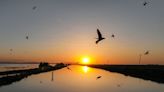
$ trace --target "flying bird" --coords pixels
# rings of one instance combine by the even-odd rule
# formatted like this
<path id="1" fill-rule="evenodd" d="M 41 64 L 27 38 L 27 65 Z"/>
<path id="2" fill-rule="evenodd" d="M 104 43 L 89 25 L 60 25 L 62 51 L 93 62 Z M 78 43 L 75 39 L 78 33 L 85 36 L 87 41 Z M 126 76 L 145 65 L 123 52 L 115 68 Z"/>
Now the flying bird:
<path id="1" fill-rule="evenodd" d="M 146 55 L 150 54 L 149 53 L 149 51 L 147 51 L 143 54 Z"/>
<path id="2" fill-rule="evenodd" d="M 26 36 L 27 41 L 29 38 L 29 36 Z"/>
<path id="3" fill-rule="evenodd" d="M 110 36 L 113 38 L 116 36 L 113 34 Z"/>
<path id="4" fill-rule="evenodd" d="M 35 6 L 33 6 L 32 9 L 34 10 L 38 7 Z"/>
<path id="5" fill-rule="evenodd" d="M 98 37 L 96 43 L 97 45 L 98 43 L 98 42 L 106 38 L 102 37 L 102 35 L 99 30 L 98 28 L 97 30 Z"/>
<path id="6" fill-rule="evenodd" d="M 13 50 L 14 49 L 10 49 L 11 53 Z"/>
<path id="7" fill-rule="evenodd" d="M 121 87 L 121 85 L 119 84 L 117 84 L 117 87 Z"/>
<path id="8" fill-rule="evenodd" d="M 12 48 L 8 50 L 11 52 L 8 54 L 12 55 L 13 49 Z"/>
<path id="9" fill-rule="evenodd" d="M 103 76 L 99 76 L 95 79 L 99 79 Z"/>
<path id="10" fill-rule="evenodd" d="M 143 6 L 147 6 L 145 5 L 149 4 L 145 1 L 143 4 Z"/>

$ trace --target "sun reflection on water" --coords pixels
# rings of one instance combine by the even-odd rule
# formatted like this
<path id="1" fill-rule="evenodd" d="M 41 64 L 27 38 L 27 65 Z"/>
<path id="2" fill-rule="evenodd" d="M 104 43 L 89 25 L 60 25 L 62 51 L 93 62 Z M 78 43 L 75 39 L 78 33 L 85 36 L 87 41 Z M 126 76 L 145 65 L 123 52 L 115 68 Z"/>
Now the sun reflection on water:
<path id="1" fill-rule="evenodd" d="M 83 72 L 86 73 L 91 69 L 87 66 L 83 66 L 82 69 Z"/>

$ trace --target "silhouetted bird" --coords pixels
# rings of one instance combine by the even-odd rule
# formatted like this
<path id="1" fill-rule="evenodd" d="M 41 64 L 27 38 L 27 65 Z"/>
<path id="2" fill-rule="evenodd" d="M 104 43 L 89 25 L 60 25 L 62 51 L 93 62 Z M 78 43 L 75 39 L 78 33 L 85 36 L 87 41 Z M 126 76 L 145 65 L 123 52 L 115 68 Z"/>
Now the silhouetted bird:
<path id="1" fill-rule="evenodd" d="M 98 43 L 98 42 L 106 38 L 102 37 L 102 35 L 99 30 L 98 28 L 97 30 L 98 37 L 96 43 L 97 45 Z"/>
<path id="2" fill-rule="evenodd" d="M 117 87 L 121 87 L 121 85 L 119 84 L 117 84 Z"/>
<path id="3" fill-rule="evenodd" d="M 149 4 L 145 1 L 143 4 L 143 6 L 147 6 L 145 5 Z"/>
<path id="4" fill-rule="evenodd" d="M 99 79 L 103 76 L 99 76 L 95 79 Z"/>
<path id="5" fill-rule="evenodd" d="M 35 6 L 34 5 L 32 9 L 34 10 L 38 7 Z"/>
<path id="6" fill-rule="evenodd" d="M 27 41 L 29 38 L 29 36 L 26 36 Z"/>
<path id="7" fill-rule="evenodd" d="M 11 53 L 13 50 L 14 49 L 10 49 Z"/>
<path id="8" fill-rule="evenodd" d="M 143 54 L 146 55 L 150 54 L 149 53 L 149 51 L 147 51 Z"/>
<path id="9" fill-rule="evenodd" d="M 10 53 L 8 54 L 12 55 L 13 49 L 9 49 Z"/>
<path id="10" fill-rule="evenodd" d="M 110 36 L 113 38 L 116 36 L 113 34 Z"/>

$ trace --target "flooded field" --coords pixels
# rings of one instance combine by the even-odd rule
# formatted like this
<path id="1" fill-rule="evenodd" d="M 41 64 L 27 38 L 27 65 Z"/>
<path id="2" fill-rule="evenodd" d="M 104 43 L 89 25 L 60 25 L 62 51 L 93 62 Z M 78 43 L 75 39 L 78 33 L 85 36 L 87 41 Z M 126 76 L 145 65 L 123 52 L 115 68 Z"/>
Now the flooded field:
<path id="1" fill-rule="evenodd" d="M 2 86 L 0 87 L 0 91 L 5 92 L 51 92 L 163 92 L 164 90 L 164 84 L 159 84 L 151 81 L 147 81 L 142 79 L 125 76 L 121 74 L 109 72 L 104 70 L 92 68 L 85 66 L 81 66 L 73 65 L 69 67 L 71 69 L 65 68 L 51 72 L 43 73 L 39 74 L 30 76 L 19 81 L 13 83 L 9 85 Z M 98 76 L 101 76 L 101 78 L 97 79 Z"/>

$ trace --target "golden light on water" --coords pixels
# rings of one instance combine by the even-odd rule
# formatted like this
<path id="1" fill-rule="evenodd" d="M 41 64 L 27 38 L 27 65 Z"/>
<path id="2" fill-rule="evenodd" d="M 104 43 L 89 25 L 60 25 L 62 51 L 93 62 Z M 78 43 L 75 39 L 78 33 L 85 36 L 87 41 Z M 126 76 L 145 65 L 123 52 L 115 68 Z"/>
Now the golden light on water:
<path id="1" fill-rule="evenodd" d="M 89 71 L 89 67 L 85 66 L 83 66 L 82 69 L 84 73 L 87 73 Z"/>

